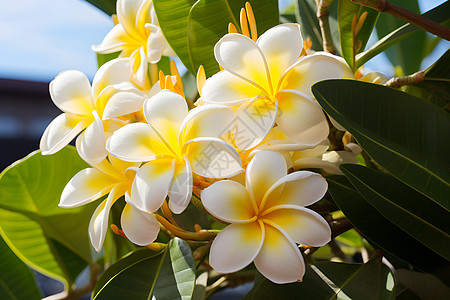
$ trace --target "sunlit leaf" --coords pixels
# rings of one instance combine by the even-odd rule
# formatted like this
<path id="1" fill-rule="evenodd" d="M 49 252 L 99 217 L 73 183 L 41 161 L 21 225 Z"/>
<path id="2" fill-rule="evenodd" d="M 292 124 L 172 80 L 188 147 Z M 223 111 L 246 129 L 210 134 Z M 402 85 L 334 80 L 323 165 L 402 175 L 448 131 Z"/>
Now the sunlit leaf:
<path id="1" fill-rule="evenodd" d="M 97 7 L 99 9 L 106 13 L 106 14 L 111 15 L 116 13 L 116 0 L 84 0 L 86 1 Z"/>

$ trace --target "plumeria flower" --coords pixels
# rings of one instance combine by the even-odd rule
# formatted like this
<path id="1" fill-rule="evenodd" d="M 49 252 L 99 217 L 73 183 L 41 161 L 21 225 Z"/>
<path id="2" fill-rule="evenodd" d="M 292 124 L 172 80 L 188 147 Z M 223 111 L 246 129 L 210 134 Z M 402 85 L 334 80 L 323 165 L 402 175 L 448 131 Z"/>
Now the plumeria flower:
<path id="1" fill-rule="evenodd" d="M 287 175 L 287 168 L 284 157 L 276 152 L 265 150 L 255 154 L 246 171 L 246 187 L 232 180 L 219 181 L 204 190 L 200 196 L 206 210 L 215 217 L 231 224 L 221 231 L 214 240 L 211 247 L 209 261 L 211 266 L 219 273 L 231 273 L 240 270 L 253 262 L 260 273 L 275 283 L 288 283 L 302 280 L 305 270 L 304 260 L 297 244 L 315 247 L 322 246 L 330 241 L 331 233 L 328 223 L 317 213 L 304 207 L 321 199 L 327 191 L 327 184 L 324 178 L 317 174 L 306 171 L 298 171 Z"/>
<path id="2" fill-rule="evenodd" d="M 258 38 L 256 42 L 244 35 L 236 33 L 230 33 L 224 36 L 216 45 L 214 51 L 216 59 L 224 69 L 207 80 L 202 88 L 202 102 L 213 104 L 223 104 L 233 106 L 239 106 L 236 112 L 237 120 L 234 132 L 236 142 L 239 148 L 244 150 L 249 149 L 260 143 L 276 123 L 285 134 L 292 140 L 305 145 L 312 146 L 317 144 L 328 136 L 328 124 L 322 110 L 312 97 L 310 87 L 317 81 L 334 78 L 342 78 L 343 71 L 340 62 L 333 58 L 325 55 L 310 55 L 300 57 L 303 47 L 301 32 L 298 24 L 282 24 L 268 30 Z"/>
<path id="3" fill-rule="evenodd" d="M 184 98 L 178 94 L 165 89 L 144 102 L 144 113 L 147 123 L 136 123 L 127 125 L 116 131 L 108 141 L 107 148 L 111 154 L 123 160 L 133 162 L 149 162 L 138 169 L 131 193 L 129 203 L 142 211 L 151 212 L 158 210 L 168 194 L 170 199 L 169 206 L 174 213 L 181 213 L 187 206 L 191 198 L 193 182 L 192 171 L 204 177 L 217 178 L 226 178 L 243 171 L 240 164 L 239 157 L 233 147 L 218 137 L 225 133 L 234 120 L 234 113 L 228 106 L 210 105 L 193 109 L 188 114 L 188 108 Z"/>
<path id="4" fill-rule="evenodd" d="M 157 20 L 151 0 L 118 0 L 116 4 L 116 9 L 118 22 L 106 36 L 100 45 L 92 47 L 95 52 L 105 54 L 121 51 L 120 57 L 131 57 L 133 60 L 133 71 L 136 76 L 137 84 L 142 87 L 146 85 L 147 75 L 148 63 L 156 63 L 160 60 L 162 55 L 171 56 L 176 56 L 165 39 L 159 26 Z"/>
<path id="5" fill-rule="evenodd" d="M 80 206 L 94 201 L 109 193 L 107 198 L 103 201 L 99 205 L 91 218 L 89 226 L 89 234 L 91 242 L 96 251 L 100 251 L 103 244 L 108 226 L 108 221 L 109 213 L 113 204 L 121 197 L 130 192 L 136 172 L 136 168 L 137 164 L 123 161 L 111 156 L 109 158 L 89 168 L 84 169 L 77 173 L 67 184 L 62 193 L 59 207 L 70 208 Z M 145 245 L 149 244 L 155 240 L 159 231 L 159 224 L 153 215 L 140 211 L 127 203 L 122 213 L 121 224 L 123 229 L 127 237 L 133 242 L 139 245 Z"/>

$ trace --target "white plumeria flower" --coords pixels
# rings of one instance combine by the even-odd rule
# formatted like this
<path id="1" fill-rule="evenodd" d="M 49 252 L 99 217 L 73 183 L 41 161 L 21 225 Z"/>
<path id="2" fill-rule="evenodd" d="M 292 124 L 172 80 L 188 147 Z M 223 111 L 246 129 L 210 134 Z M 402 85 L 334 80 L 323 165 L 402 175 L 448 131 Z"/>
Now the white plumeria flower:
<path id="1" fill-rule="evenodd" d="M 353 148 L 353 151 L 328 151 L 329 145 L 329 141 L 324 141 L 312 149 L 307 149 L 295 152 L 292 156 L 293 164 L 293 168 L 296 170 L 308 168 L 320 168 L 331 174 L 343 175 L 342 171 L 339 169 L 339 165 L 346 163 L 357 164 L 358 162 L 355 156 L 361 152 L 361 148 L 357 144 L 351 143 L 350 147 Z M 357 154 L 353 153 L 354 150 Z"/>
<path id="2" fill-rule="evenodd" d="M 331 240 L 331 231 L 327 222 L 317 213 L 304 207 L 321 199 L 327 191 L 327 182 L 318 174 L 306 171 L 295 172 L 287 175 L 287 168 L 284 158 L 279 153 L 265 150 L 257 153 L 247 167 L 246 178 L 246 187 L 232 180 L 219 181 L 204 190 L 200 196 L 206 210 L 215 217 L 231 224 L 221 231 L 214 240 L 211 247 L 209 261 L 211 266 L 219 273 L 231 273 L 242 269 L 253 261 L 259 272 L 275 283 L 287 283 L 302 280 L 305 271 L 305 267 L 302 255 L 296 243 L 316 247 L 322 246 Z"/>
<path id="3" fill-rule="evenodd" d="M 326 138 L 328 134 L 328 123 L 320 107 L 313 98 L 310 88 L 317 81 L 334 78 L 342 78 L 343 71 L 340 62 L 333 58 L 325 55 L 311 55 L 300 57 L 303 43 L 299 24 L 283 24 L 271 28 L 259 37 L 256 43 L 242 34 L 232 33 L 226 35 L 215 45 L 215 58 L 224 69 L 207 80 L 202 88 L 202 100 L 206 103 L 215 104 L 238 105 L 236 126 L 234 132 L 237 146 L 243 150 L 250 149 L 261 142 L 276 122 L 282 131 L 292 140 L 308 146 L 313 146 Z"/>
<path id="4" fill-rule="evenodd" d="M 118 23 L 105 37 L 100 45 L 92 47 L 95 52 L 105 54 L 121 51 L 120 57 L 130 57 L 134 60 L 133 69 L 137 83 L 141 87 L 146 87 L 148 63 L 156 63 L 160 60 L 162 55 L 171 56 L 175 56 L 175 54 L 166 41 L 158 24 L 155 12 L 151 0 L 118 0 L 116 4 L 116 8 Z"/>
<path id="5" fill-rule="evenodd" d="M 106 159 L 99 164 L 93 165 L 93 168 L 86 168 L 77 173 L 67 184 L 62 193 L 59 207 L 70 208 L 80 206 L 92 202 L 109 193 L 107 199 L 101 202 L 95 211 L 90 221 L 89 228 L 89 234 L 92 245 L 96 251 L 100 251 L 103 244 L 108 226 L 108 219 L 110 210 L 115 201 L 131 190 L 133 181 L 136 173 L 136 164 L 122 161 L 110 155 L 109 160 Z M 122 213 L 121 224 L 126 236 L 134 243 L 140 245 L 145 245 L 149 244 L 155 240 L 159 231 L 159 224 L 154 216 L 138 210 L 127 203 Z"/>
<path id="6" fill-rule="evenodd" d="M 242 171 L 239 156 L 233 147 L 218 137 L 228 131 L 234 120 L 235 116 L 231 108 L 226 106 L 212 105 L 204 106 L 191 110 L 188 114 L 188 107 L 183 97 L 168 90 L 164 90 L 144 102 L 144 114 L 148 123 L 136 123 L 127 125 L 116 131 L 108 141 L 107 148 L 111 154 L 126 161 L 137 162 L 148 162 L 138 170 L 133 186 L 129 202 L 137 208 L 147 212 L 155 212 L 161 205 L 168 194 L 170 199 L 169 206 L 174 213 L 181 213 L 188 205 L 191 197 L 193 182 L 192 171 L 204 177 L 217 178 L 224 178 L 233 176 Z"/>

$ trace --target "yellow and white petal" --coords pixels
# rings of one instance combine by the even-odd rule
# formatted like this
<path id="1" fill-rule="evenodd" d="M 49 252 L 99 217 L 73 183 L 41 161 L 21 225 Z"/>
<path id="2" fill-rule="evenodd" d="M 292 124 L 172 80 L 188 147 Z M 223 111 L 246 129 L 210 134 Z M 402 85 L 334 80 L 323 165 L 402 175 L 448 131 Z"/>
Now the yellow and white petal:
<path id="1" fill-rule="evenodd" d="M 139 168 L 134 179 L 131 191 L 131 196 L 129 199 L 128 203 L 141 210 L 149 213 L 157 211 L 163 203 L 167 195 L 174 176 L 174 160 L 170 158 L 160 158 L 151 161 Z"/>
<path id="2" fill-rule="evenodd" d="M 216 105 L 213 104 L 209 105 L 204 105 L 191 110 L 181 124 L 180 139 L 180 145 L 194 138 L 201 137 L 220 137 L 232 129 L 235 119 L 235 115 L 232 108 L 222 105 Z"/>
<path id="3" fill-rule="evenodd" d="M 126 82 L 128 82 L 130 78 L 132 73 L 131 60 L 128 58 L 116 58 L 106 63 L 99 68 L 94 77 L 92 84 L 92 94 L 94 98 L 97 101 L 96 104 L 98 106 L 99 101 L 98 99 L 101 92 L 108 86 L 114 85 Z M 96 108 L 103 110 L 103 108 L 98 107 Z M 102 103 L 106 103 L 106 101 L 101 101 Z"/>
<path id="4" fill-rule="evenodd" d="M 169 197 L 169 207 L 173 213 L 178 214 L 182 213 L 185 210 L 189 203 L 192 195 L 193 181 L 192 172 L 192 168 L 190 163 L 186 156 L 184 156 L 182 161 L 177 162 L 175 165 L 175 170 L 171 186 L 168 193 Z"/>
<path id="5" fill-rule="evenodd" d="M 40 150 L 42 151 L 42 155 L 49 155 L 53 154 L 57 152 L 66 146 L 74 138 L 92 122 L 92 119 L 88 119 L 64 113 L 56 117 L 48 126 L 44 132 L 41 139 L 40 144 Z"/>
<path id="6" fill-rule="evenodd" d="M 280 82 L 279 90 L 296 90 L 306 94 L 312 97 L 311 86 L 318 81 L 329 79 L 340 79 L 343 75 L 343 69 L 341 63 L 336 59 L 330 56 L 321 54 L 315 54 L 302 57 L 301 59 L 286 72 Z"/>
<path id="7" fill-rule="evenodd" d="M 150 33 L 147 40 L 147 55 L 146 59 L 147 59 L 149 63 L 156 63 L 160 60 L 163 53 L 168 45 L 163 35 L 162 30 L 158 26 L 151 24 L 145 24 L 145 27 Z"/>
<path id="8" fill-rule="evenodd" d="M 257 96 L 261 93 L 261 90 L 248 82 L 236 76 L 225 70 L 222 70 L 206 80 L 201 91 L 202 98 L 205 103 L 213 104 L 236 105 L 241 104 Z"/>
<path id="9" fill-rule="evenodd" d="M 276 228 L 284 230 L 296 243 L 313 247 L 320 247 L 328 243 L 331 239 L 331 230 L 325 219 L 319 214 L 309 209 L 292 205 L 286 205 L 281 208 L 273 211 L 263 216 L 263 220 Z"/>
<path id="10" fill-rule="evenodd" d="M 226 222 L 233 223 L 247 223 L 254 221 L 255 213 L 248 191 L 243 185 L 231 180 L 224 180 L 222 181 L 218 181 L 202 191 L 201 196 L 202 203 L 207 211 L 215 217 Z"/>
<path id="11" fill-rule="evenodd" d="M 210 178 L 226 178 L 234 176 L 243 171 L 240 158 L 234 147 L 219 138 L 203 137 L 190 140 L 186 143 L 183 149 L 183 153 L 185 153 L 192 165 L 192 168 L 195 173 L 202 176 Z"/>
<path id="12" fill-rule="evenodd" d="M 160 226 L 154 215 L 150 213 L 142 211 L 136 208 L 129 204 L 126 204 L 122 212 L 121 219 L 121 223 L 122 229 L 127 238 L 132 242 L 137 245 L 141 246 L 145 246 L 155 241 L 157 237 L 160 230 Z"/>
<path id="13" fill-rule="evenodd" d="M 343 174 L 339 169 L 338 165 L 336 165 L 330 162 L 322 160 L 322 159 L 321 155 L 320 157 L 303 157 L 294 161 L 293 169 L 297 170 L 315 168 L 322 169 L 328 173 L 341 175 Z"/>
<path id="14" fill-rule="evenodd" d="M 57 107 L 64 112 L 79 115 L 88 115 L 94 107 L 94 103 L 91 97 L 91 86 L 89 81 L 85 74 L 76 70 L 70 70 L 68 71 L 62 72 L 51 81 L 49 85 L 49 91 L 52 100 Z"/>
<path id="15" fill-rule="evenodd" d="M 127 88 L 129 89 L 116 90 L 109 99 L 104 108 L 102 119 L 107 119 L 114 118 L 132 113 L 141 110 L 144 102 L 146 98 L 145 94 L 139 90 L 135 88 Z"/>
<path id="16" fill-rule="evenodd" d="M 148 9 L 149 5 L 151 5 L 151 1 L 143 0 L 118 0 L 116 4 L 116 11 L 118 19 L 120 24 L 122 24 L 126 32 L 131 36 L 135 38 L 140 38 L 144 36 L 144 32 L 137 28 L 138 22 L 137 23 L 140 10 L 142 10 L 144 5 Z"/>
<path id="17" fill-rule="evenodd" d="M 101 44 L 92 46 L 92 50 L 96 52 L 101 54 L 105 54 L 117 52 L 123 50 L 127 45 L 130 39 L 122 24 L 116 24 L 107 34 L 104 38 Z"/>
<path id="18" fill-rule="evenodd" d="M 150 85 L 148 77 L 148 63 L 144 47 L 142 46 L 136 49 L 130 56 L 131 59 L 133 63 L 132 64 L 133 76 L 132 80 L 136 83 L 136 85 L 143 89 L 149 87 Z"/>
<path id="19" fill-rule="evenodd" d="M 329 142 L 328 140 L 324 140 L 314 147 L 294 152 L 293 156 L 292 157 L 294 161 L 302 158 L 311 157 L 321 157 L 323 153 L 324 153 L 328 150 L 329 146 Z"/>
<path id="20" fill-rule="evenodd" d="M 277 26 L 276 26 L 269 29 L 260 36 L 257 41 L 257 44 L 264 54 L 267 61 L 273 86 L 277 88 L 278 82 L 287 69 L 295 63 L 300 56 L 303 48 L 303 41 L 299 24 L 282 24 Z"/>
<path id="21" fill-rule="evenodd" d="M 126 189 L 125 185 L 119 184 L 114 187 L 109 194 L 107 199 L 102 202 L 97 208 L 91 218 L 89 225 L 89 234 L 91 242 L 94 248 L 99 253 L 103 244 L 108 226 L 108 220 L 110 211 L 112 206 L 117 199 L 124 195 Z"/>
<path id="22" fill-rule="evenodd" d="M 278 107 L 276 103 L 272 103 L 261 98 L 256 98 L 256 99 L 244 104 L 240 106 L 236 112 L 236 122 L 233 131 L 236 145 L 242 150 L 247 150 L 252 148 L 261 143 L 273 127 L 278 113 Z"/>
<path id="23" fill-rule="evenodd" d="M 210 266 L 220 273 L 232 273 L 241 270 L 252 262 L 259 253 L 264 240 L 264 228 L 257 222 L 254 222 L 246 224 L 232 224 L 228 226 L 219 233 L 213 241 L 210 252 L 209 259 Z"/>
<path id="24" fill-rule="evenodd" d="M 336 167 L 328 169 L 323 169 L 329 173 L 337 174 L 341 175 L 342 173 L 339 168 L 339 164 L 340 165 L 344 163 L 349 163 L 356 164 L 359 162 L 358 161 L 353 153 L 348 151 L 331 151 L 324 153 L 322 156 L 322 161 L 327 162 Z"/>
<path id="25" fill-rule="evenodd" d="M 241 34 L 233 33 L 229 33 L 220 39 L 215 46 L 214 51 L 215 57 L 218 63 L 226 70 L 266 92 L 266 94 L 271 94 L 273 89 L 270 84 L 270 76 L 266 60 L 263 53 L 256 43 L 249 38 Z M 202 89 L 202 94 L 204 93 Z"/>
<path id="26" fill-rule="evenodd" d="M 290 205 L 307 206 L 316 202 L 324 196 L 328 187 L 327 181 L 319 174 L 307 171 L 298 171 L 289 174 L 283 177 L 275 183 L 270 188 L 264 196 L 264 208 L 268 208 L 276 206 L 289 204 Z"/>
<path id="27" fill-rule="evenodd" d="M 280 153 L 266 150 L 264 150 L 255 154 L 255 155 L 248 165 L 246 172 L 246 185 L 251 197 L 255 200 L 258 205 L 260 204 L 264 196 L 271 186 L 272 186 L 287 174 L 287 167 L 285 158 Z"/>
<path id="28" fill-rule="evenodd" d="M 107 156 L 107 152 L 105 144 L 105 135 L 102 121 L 98 115 L 96 111 L 93 111 L 94 118 L 94 122 L 88 126 L 84 132 L 77 137 L 76 144 L 77 151 L 81 158 L 87 162 L 91 164 L 97 164 L 103 161 Z"/>
<path id="29" fill-rule="evenodd" d="M 152 128 L 151 126 L 145 123 L 134 123 L 125 126 L 115 131 L 107 143 L 106 149 L 113 155 L 123 160 L 131 162 L 142 162 L 149 161 L 159 156 L 167 155 L 172 156 L 172 153 L 163 142 L 158 135 Z"/>
<path id="30" fill-rule="evenodd" d="M 254 261 L 256 267 L 261 274 L 273 282 L 278 284 L 293 283 L 291 282 L 301 281 L 305 272 L 305 266 L 303 258 L 298 248 L 292 240 L 275 228 L 265 225 L 265 237 L 264 242 L 259 252 Z"/>
<path id="31" fill-rule="evenodd" d="M 61 195 L 59 206 L 65 208 L 70 208 L 80 206 L 98 199 L 111 191 L 112 188 L 117 184 L 117 180 L 93 168 L 87 168 L 78 172 L 66 185 Z"/>
<path id="32" fill-rule="evenodd" d="M 328 122 L 321 108 L 316 104 L 314 100 L 305 94 L 291 90 L 277 93 L 279 112 L 277 119 L 277 123 L 282 131 L 291 139 L 298 143 L 310 146 L 314 146 L 327 138 L 329 131 Z"/>

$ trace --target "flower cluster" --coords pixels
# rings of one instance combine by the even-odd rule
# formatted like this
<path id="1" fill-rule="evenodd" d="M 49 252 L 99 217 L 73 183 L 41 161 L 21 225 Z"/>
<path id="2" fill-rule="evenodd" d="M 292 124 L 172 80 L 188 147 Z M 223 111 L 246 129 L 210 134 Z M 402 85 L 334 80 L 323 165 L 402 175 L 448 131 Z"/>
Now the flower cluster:
<path id="1" fill-rule="evenodd" d="M 258 38 L 254 19 L 248 18 L 252 32 L 239 33 L 233 28 L 215 45 L 215 58 L 223 70 L 205 80 L 203 68 L 199 71 L 197 84 L 201 97 L 190 110 L 184 95 L 182 81 L 172 62 L 172 75 L 160 74 L 158 82 L 151 86 L 147 69 L 165 55 L 175 55 L 164 39 L 150 0 L 117 0 L 117 23 L 100 45 L 92 48 L 99 53 L 121 52 L 119 56 L 100 67 L 91 85 L 84 74 L 72 70 L 61 73 L 50 84 L 51 99 L 64 112 L 53 120 L 43 134 L 40 146 L 43 155 L 55 154 L 77 136 L 76 145 L 79 154 L 91 167 L 81 171 L 72 178 L 62 193 L 60 206 L 69 208 L 86 204 L 107 195 L 93 214 L 89 228 L 91 243 L 97 251 L 101 251 L 108 226 L 108 218 L 112 205 L 124 195 L 126 203 L 121 219 L 122 234 L 137 245 L 146 246 L 156 241 L 161 225 L 177 236 L 198 238 L 202 236 L 184 232 L 171 221 L 171 213 L 181 214 L 189 204 L 193 193 L 199 195 L 206 210 L 217 219 L 230 224 L 217 235 L 212 244 L 209 259 L 210 265 L 219 272 L 226 273 L 238 271 L 252 262 L 261 273 L 275 283 L 301 281 L 305 268 L 299 245 L 318 247 L 330 242 L 331 234 L 329 225 L 319 214 L 305 207 L 321 199 L 327 190 L 327 183 L 321 175 L 301 169 L 322 168 L 325 172 L 339 174 L 338 163 L 356 162 L 357 146 L 349 144 L 350 151 L 328 151 L 329 121 L 311 93 L 311 85 L 320 80 L 343 77 L 344 71 L 340 61 L 329 55 L 318 53 L 307 56 L 298 24 L 283 24 L 269 29 Z M 166 218 L 157 213 L 161 209 Z"/>

